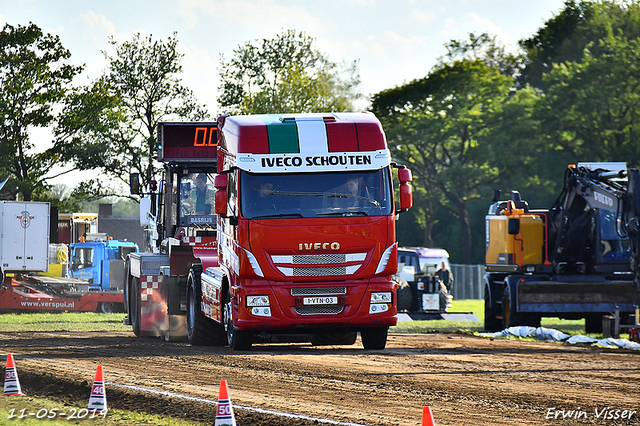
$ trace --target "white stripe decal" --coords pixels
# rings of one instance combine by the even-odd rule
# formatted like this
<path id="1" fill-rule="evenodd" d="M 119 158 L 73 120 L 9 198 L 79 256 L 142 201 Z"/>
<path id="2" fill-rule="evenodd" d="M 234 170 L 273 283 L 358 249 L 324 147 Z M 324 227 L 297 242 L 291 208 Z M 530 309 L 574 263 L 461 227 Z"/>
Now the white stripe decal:
<path id="1" fill-rule="evenodd" d="M 324 120 L 298 120 L 296 122 L 297 127 L 300 150 L 301 153 L 315 153 L 318 155 L 328 153 L 328 149 L 327 134 Z"/>

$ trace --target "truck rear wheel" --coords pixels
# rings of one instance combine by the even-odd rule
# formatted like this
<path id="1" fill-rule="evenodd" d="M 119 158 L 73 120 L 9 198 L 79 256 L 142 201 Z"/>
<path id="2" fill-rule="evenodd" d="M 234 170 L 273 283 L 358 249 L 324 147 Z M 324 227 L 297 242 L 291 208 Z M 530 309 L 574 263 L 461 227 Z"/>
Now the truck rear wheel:
<path id="1" fill-rule="evenodd" d="M 502 330 L 502 320 L 498 317 L 500 314 L 500 308 L 496 301 L 492 301 L 491 293 L 487 284 L 484 290 L 484 327 L 485 331 L 495 332 Z"/>
<path id="2" fill-rule="evenodd" d="M 111 302 L 99 302 L 97 308 L 97 312 L 99 313 L 103 313 L 105 314 L 118 312 L 117 303 Z"/>
<path id="3" fill-rule="evenodd" d="M 589 334 L 594 333 L 603 333 L 603 314 L 592 314 L 585 316 L 585 333 Z"/>
<path id="4" fill-rule="evenodd" d="M 221 344 L 221 326 L 203 315 L 201 311 L 201 288 L 200 275 L 192 270 L 189 275 L 187 282 L 187 308 L 186 312 L 187 320 L 187 331 L 188 341 L 195 346 L 212 346 Z"/>
<path id="5" fill-rule="evenodd" d="M 360 331 L 362 342 L 364 349 L 384 349 L 386 345 L 387 338 L 388 332 L 388 327 L 386 326 L 384 327 L 377 327 L 365 328 Z"/>
<path id="6" fill-rule="evenodd" d="M 252 345 L 253 333 L 249 331 L 242 331 L 234 329 L 233 320 L 233 308 L 229 291 L 226 292 L 224 311 L 224 321 L 228 346 L 233 350 L 245 351 L 250 349 Z"/>
<path id="7" fill-rule="evenodd" d="M 129 316 L 134 334 L 138 337 L 142 336 L 141 335 L 141 324 L 140 319 L 141 309 L 140 286 L 139 278 L 135 277 L 132 277 L 131 282 L 131 290 L 129 293 L 129 305 L 130 307 Z"/>

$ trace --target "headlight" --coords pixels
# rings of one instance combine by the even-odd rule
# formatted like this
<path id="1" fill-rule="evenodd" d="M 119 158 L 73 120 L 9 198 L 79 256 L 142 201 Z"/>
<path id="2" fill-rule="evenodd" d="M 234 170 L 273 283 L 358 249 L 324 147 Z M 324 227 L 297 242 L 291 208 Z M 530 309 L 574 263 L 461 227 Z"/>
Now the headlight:
<path id="1" fill-rule="evenodd" d="M 266 306 L 266 307 L 270 306 L 269 297 L 266 295 L 259 295 L 257 296 L 247 296 L 247 307 L 262 307 Z"/>
<path id="2" fill-rule="evenodd" d="M 392 293 L 390 292 L 375 292 L 371 294 L 370 304 L 382 303 L 391 303 L 392 301 Z"/>

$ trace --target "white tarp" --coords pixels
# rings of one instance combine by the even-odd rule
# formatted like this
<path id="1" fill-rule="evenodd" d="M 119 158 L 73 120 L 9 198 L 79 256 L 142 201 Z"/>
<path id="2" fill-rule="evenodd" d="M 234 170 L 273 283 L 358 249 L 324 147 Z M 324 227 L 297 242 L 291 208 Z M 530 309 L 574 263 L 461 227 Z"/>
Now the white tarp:
<path id="1" fill-rule="evenodd" d="M 503 338 L 511 337 L 526 338 L 531 338 L 542 341 L 562 342 L 570 344 L 584 344 L 610 348 L 620 348 L 636 350 L 640 350 L 640 343 L 630 341 L 626 339 L 618 339 L 608 338 L 599 340 L 586 336 L 577 335 L 571 336 L 557 330 L 540 327 L 519 326 L 517 327 L 511 327 L 501 331 L 492 333 L 474 333 L 480 337 Z"/>

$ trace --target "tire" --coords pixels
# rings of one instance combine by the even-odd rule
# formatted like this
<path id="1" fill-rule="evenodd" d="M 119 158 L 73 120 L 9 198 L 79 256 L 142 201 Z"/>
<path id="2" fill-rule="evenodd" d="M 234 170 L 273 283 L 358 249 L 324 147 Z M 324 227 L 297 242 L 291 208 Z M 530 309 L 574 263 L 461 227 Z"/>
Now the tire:
<path id="1" fill-rule="evenodd" d="M 124 283 L 123 293 L 124 311 L 127 315 L 126 321 L 130 323 L 128 320 L 128 316 L 130 311 L 129 305 L 130 305 L 129 299 L 130 297 L 129 293 L 130 293 L 129 289 L 132 278 L 130 274 L 130 265 L 128 257 L 125 264 L 126 281 Z"/>
<path id="2" fill-rule="evenodd" d="M 187 307 L 186 311 L 187 321 L 187 333 L 188 341 L 194 346 L 211 346 L 223 344 L 224 340 L 221 340 L 224 334 L 221 326 L 214 321 L 204 316 L 201 311 L 201 290 L 200 271 L 196 269 L 192 269 L 189 274 L 187 281 Z"/>
<path id="3" fill-rule="evenodd" d="M 585 316 L 585 333 L 589 334 L 594 333 L 603 333 L 603 314 L 593 314 Z"/>
<path id="4" fill-rule="evenodd" d="M 117 312 L 117 303 L 111 302 L 99 302 L 97 308 L 97 313 L 101 313 L 106 314 Z"/>
<path id="5" fill-rule="evenodd" d="M 408 282 L 402 278 L 397 276 L 392 276 L 392 280 L 399 286 L 396 291 L 397 303 L 397 312 L 407 312 L 411 311 L 413 300 L 413 296 L 412 291 Z"/>
<path id="6" fill-rule="evenodd" d="M 489 285 L 485 285 L 484 294 L 484 330 L 492 332 L 501 331 L 503 325 L 502 320 L 497 317 L 501 314 L 499 305 L 495 301 L 491 304 L 491 295 Z"/>
<path id="7" fill-rule="evenodd" d="M 231 350 L 243 351 L 250 350 L 252 345 L 253 333 L 249 331 L 242 331 L 234 329 L 233 320 L 233 307 L 231 302 L 230 291 L 226 291 L 225 302 L 223 315 L 226 332 L 227 342 Z"/>
<path id="8" fill-rule="evenodd" d="M 503 320 L 503 327 L 504 329 L 515 326 L 523 326 L 540 327 L 540 317 L 530 314 L 516 313 L 515 304 L 512 300 L 512 293 L 509 285 L 507 283 L 504 287 L 502 300 Z"/>
<path id="9" fill-rule="evenodd" d="M 341 333 L 321 333 L 317 334 L 312 338 L 311 343 L 314 346 L 337 345 L 353 345 L 357 338 L 357 332 L 345 332 Z"/>
<path id="10" fill-rule="evenodd" d="M 371 350 L 375 350 L 384 349 L 386 345 L 387 338 L 388 332 L 388 327 L 379 327 L 365 328 L 360 331 L 362 342 L 364 349 Z"/>
<path id="11" fill-rule="evenodd" d="M 129 295 L 130 305 L 130 309 L 129 316 L 134 334 L 138 337 L 142 336 L 141 335 L 141 323 L 140 319 L 141 311 L 140 284 L 139 279 L 140 278 L 134 277 L 131 280 L 131 290 Z"/>

